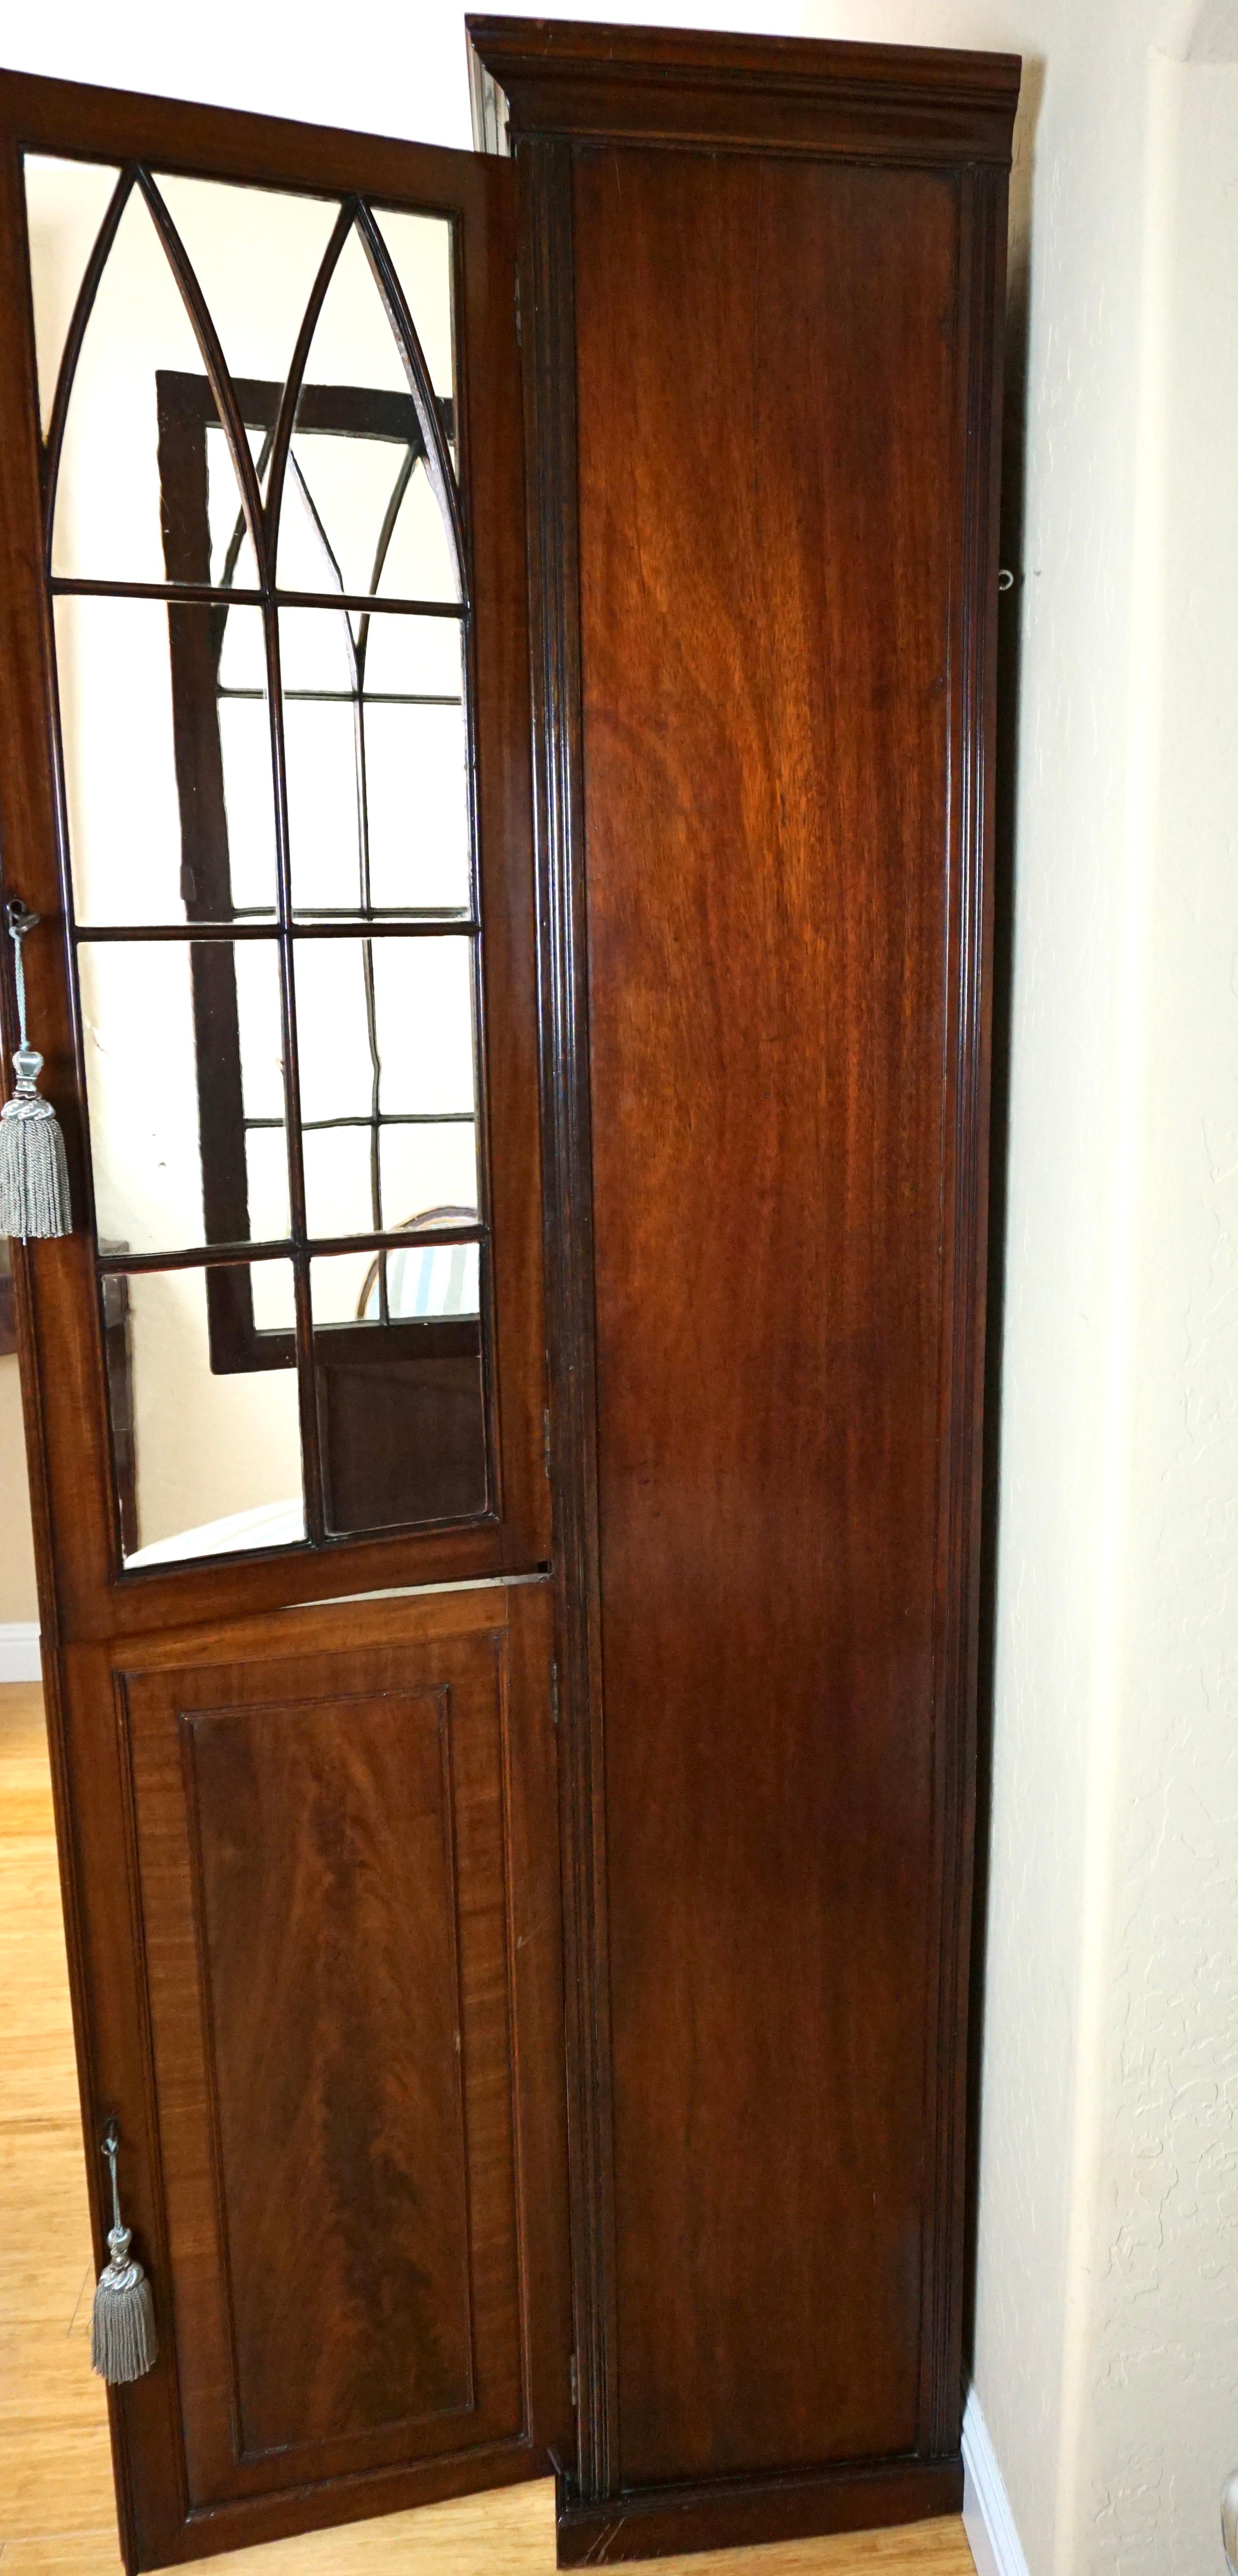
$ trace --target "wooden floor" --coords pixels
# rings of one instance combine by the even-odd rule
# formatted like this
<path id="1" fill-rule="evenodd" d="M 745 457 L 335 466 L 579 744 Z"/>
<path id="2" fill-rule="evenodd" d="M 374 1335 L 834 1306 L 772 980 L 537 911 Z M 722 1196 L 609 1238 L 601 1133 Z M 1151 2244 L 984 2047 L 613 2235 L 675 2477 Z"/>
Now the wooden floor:
<path id="1" fill-rule="evenodd" d="M 104 2395 L 88 2364 L 92 2266 L 42 1710 L 37 1689 L 0 1685 L 0 2576 L 119 2576 Z M 553 2488 L 540 2483 L 202 2561 L 220 2576 L 418 2576 L 546 2576 L 554 2568 Z M 898 2531 L 657 2562 L 663 2576 L 923 2576 L 975 2576 L 960 2522 L 940 2521 Z"/>

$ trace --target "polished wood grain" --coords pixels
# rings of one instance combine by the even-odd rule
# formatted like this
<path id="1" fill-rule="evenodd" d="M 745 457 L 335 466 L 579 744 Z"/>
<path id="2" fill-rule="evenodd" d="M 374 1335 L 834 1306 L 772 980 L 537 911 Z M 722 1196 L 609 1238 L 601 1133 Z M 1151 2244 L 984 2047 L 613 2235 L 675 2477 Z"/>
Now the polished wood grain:
<path id="1" fill-rule="evenodd" d="M 128 1788 L 150 2065 L 139 2092 L 116 2103 L 131 2154 L 131 2217 L 157 2289 L 167 2362 L 123 2401 L 140 2563 L 152 2565 L 540 2472 L 570 2436 L 553 1735 L 547 1696 L 547 1592 L 537 1586 L 310 1609 L 166 1639 L 148 1668 L 118 1645 L 114 1686 Z M 158 2141 L 142 2140 L 146 2099 L 159 2102 Z"/>
<path id="2" fill-rule="evenodd" d="M 596 142 L 653 140 L 673 150 L 754 148 L 785 153 L 837 151 L 847 157 L 897 161 L 1009 165 L 1010 129 L 1021 77 L 1018 57 L 977 51 L 895 46 L 504 17 L 467 16 L 476 131 L 484 149 L 506 149 L 508 140 L 550 137 Z"/>
<path id="3" fill-rule="evenodd" d="M 575 2564 L 949 2510 L 960 2495 L 961 2242 L 984 1202 L 997 375 L 1004 181 L 1017 63 L 491 20 L 472 24 L 483 130 L 520 170 L 549 1154 L 553 1407 L 561 1501 L 574 2241 L 582 2383 L 578 2477 L 561 2482 L 560 2557 Z"/>
<path id="4" fill-rule="evenodd" d="M 88 2322 L 93 2271 L 41 1696 L 35 1687 L 0 1686 L 0 1942 L 14 1941 L 0 1978 L 0 2221 L 8 2254 L 0 2290 L 0 2571 L 9 2576 L 120 2576 L 103 2387 L 88 2369 Z M 542 2480 L 216 2557 L 210 2563 L 225 2576 L 387 2576 L 548 2576 L 556 2562 L 553 2482 Z M 718 2576 L 869 2576 L 971 2576 L 972 2564 L 959 2524 L 942 2521 L 907 2530 L 730 2554 L 714 2563 Z M 692 2559 L 697 2576 L 711 2576 L 710 2560 Z"/>
<path id="5" fill-rule="evenodd" d="M 929 1921 L 944 994 L 948 941 L 946 737 L 955 199 L 948 179 L 731 161 L 596 157 L 576 172 L 576 233 L 603 1660 L 606 1706 L 621 2466 L 625 2486 L 917 2449 Z M 586 292 L 622 224 L 627 257 L 604 302 Z"/>
<path id="6" fill-rule="evenodd" d="M 124 2208 L 156 2290 L 162 2358 L 149 2377 L 113 2397 L 119 2499 L 132 2520 L 127 2562 L 150 2566 L 540 2473 L 571 2441 L 554 1738 L 546 1685 L 548 1641 L 544 1585 L 304 1609 L 156 1641 L 147 1670 L 120 1646 L 121 1698 L 108 1655 L 80 1647 L 69 1658 L 67 1761 L 78 1779 L 85 1770 L 110 1831 L 110 1855 L 82 1919 L 94 2009 L 87 2039 L 107 2071 L 91 2088 L 121 2125 Z M 464 1981 L 473 1999 L 462 2030 L 472 2222 L 471 2322 L 477 2324 L 478 2405 L 453 2440 L 447 2417 L 300 2447 L 296 2485 L 268 2457 L 232 2476 L 231 2361 L 205 2037 L 210 2000 L 199 1962 L 180 1704 L 195 1705 L 183 1676 L 196 1675 L 199 1705 L 235 1705 L 238 1663 L 251 1697 L 278 1696 L 290 1665 L 301 1676 L 295 1695 L 313 1701 L 363 1658 L 362 1694 L 405 1658 L 436 1693 L 475 1661 L 480 1637 L 488 1681 L 464 1733 L 458 1791 Z M 303 2177 L 269 2123 L 284 2051 L 305 2068 L 307 2094 L 318 2103 L 341 2054 L 340 2009 L 367 1996 L 367 1962 L 359 1955 L 342 1996 L 321 1975 L 304 1910 L 300 1976 L 264 2033 L 269 2069 L 266 2121 L 241 2159 L 241 2182 L 258 2214 L 242 2252 L 267 2263 L 276 2316 L 290 2291 L 304 2304 L 303 2327 L 334 2334 L 337 2371 L 369 2285 L 375 2329 L 387 2315 L 382 2244 L 369 2244 L 331 2296 L 331 2259 L 349 2251 L 347 2197 L 381 2223 L 400 2187 L 372 2170 L 354 2122 L 320 2132 Z M 369 1986 L 371 2059 L 350 2079 L 386 2130 L 396 2163 L 411 2172 L 413 2140 L 390 2131 L 409 2111 L 398 2090 L 411 2076 L 382 2053 Z M 409 1906 L 403 1847 L 386 1888 L 359 1877 L 350 1901 L 380 1923 Z M 292 1846 L 283 1815 L 272 1818 L 266 1870 L 314 1873 L 315 1853 L 305 1834 Z M 230 2482 L 232 2499 L 195 2506 L 192 2479 Z M 238 1961 L 236 1972 L 267 1988 L 275 1969 L 264 1953 Z M 111 1806 L 101 1808 L 109 1776 L 92 1752 L 120 1746 Z M 335 2239 L 306 2234 L 315 2187 Z M 125 1690 L 147 1704 L 123 1728 Z M 401 2030 L 398 1984 L 391 1999 L 393 2035 Z"/>
<path id="7" fill-rule="evenodd" d="M 488 1912 L 490 1978 L 502 1943 L 501 1827 L 495 1654 L 489 1640 L 466 1651 L 466 1670 L 413 1684 L 405 1657 L 386 1657 L 366 1675 L 337 1667 L 323 1696 L 324 1673 L 291 1667 L 262 1676 L 260 1702 L 245 1704 L 247 1674 L 211 1676 L 209 1708 L 189 1714 L 184 1685 L 173 1675 L 188 1781 L 202 1981 L 210 2012 L 210 2065 L 231 2298 L 238 2449 L 247 2457 L 473 2410 L 473 2328 L 461 2048 L 474 1997 L 461 1994 L 456 1797 L 462 1695 L 484 1694 L 486 1886 L 467 1893 Z M 510 2142 L 499 2161 L 509 2241 L 513 2203 Z M 293 2200 L 298 2217 L 291 2249 L 282 2212 Z"/>

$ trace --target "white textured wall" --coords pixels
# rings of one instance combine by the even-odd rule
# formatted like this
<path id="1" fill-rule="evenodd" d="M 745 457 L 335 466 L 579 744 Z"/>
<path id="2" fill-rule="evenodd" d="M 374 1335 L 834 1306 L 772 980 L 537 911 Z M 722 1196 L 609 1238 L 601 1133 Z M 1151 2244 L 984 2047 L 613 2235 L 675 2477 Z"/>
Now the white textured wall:
<path id="1" fill-rule="evenodd" d="M 1197 2576 L 1218 2565 L 1217 2489 L 1238 2455 L 1238 1747 L 1238 574 L 1238 66 L 1194 60 L 1153 65 L 1151 197 L 1159 210 L 1158 249 L 1149 302 L 1149 791 L 1129 1434 L 1114 1758 L 1114 1842 L 1103 2042 L 1087 2370 L 1092 2395 L 1077 2502 L 1079 2566 L 1129 2576 Z M 1204 49 L 1237 51 L 1238 24 L 1211 10 Z"/>
<path id="2" fill-rule="evenodd" d="M 1228 2122 L 1236 2065 L 1232 1825 L 1238 1790 L 1232 1721 L 1238 1606 L 1229 1573 L 1237 1520 L 1232 1335 L 1238 1316 L 1238 866 L 1238 658 L 1230 643 L 1238 593 L 1238 94 L 1238 0 L 813 0 L 779 9 L 679 0 L 575 5 L 554 13 L 1009 48 L 1028 58 L 1014 197 L 1015 297 L 1026 294 L 1028 390 L 1000 1544 L 975 2377 L 1033 2576 L 1205 2576 L 1217 2565 L 1215 2489 L 1238 2453 L 1238 2291 L 1229 2244 L 1236 2176 Z M 7 57 L 33 68 L 463 143 L 469 139 L 458 6 L 364 0 L 339 45 L 337 17 L 314 7 L 256 22 L 245 0 L 221 0 L 207 20 L 130 0 L 107 12 L 67 0 L 7 31 Z"/>

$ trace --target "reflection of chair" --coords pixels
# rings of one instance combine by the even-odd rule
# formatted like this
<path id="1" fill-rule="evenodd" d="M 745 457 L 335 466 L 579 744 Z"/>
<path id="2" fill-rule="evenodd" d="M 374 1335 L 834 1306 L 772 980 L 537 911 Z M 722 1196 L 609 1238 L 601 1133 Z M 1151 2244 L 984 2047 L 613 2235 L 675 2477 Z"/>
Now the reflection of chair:
<path id="1" fill-rule="evenodd" d="M 377 1255 L 368 1269 L 357 1307 L 358 1321 L 381 1320 L 380 1273 L 385 1262 L 387 1278 L 387 1309 L 390 1320 L 479 1315 L 479 1269 L 477 1244 L 418 1245 Z M 441 1205 L 422 1211 L 403 1221 L 397 1231 L 437 1228 L 447 1231 L 477 1223 L 477 1210 L 471 1206 Z"/>

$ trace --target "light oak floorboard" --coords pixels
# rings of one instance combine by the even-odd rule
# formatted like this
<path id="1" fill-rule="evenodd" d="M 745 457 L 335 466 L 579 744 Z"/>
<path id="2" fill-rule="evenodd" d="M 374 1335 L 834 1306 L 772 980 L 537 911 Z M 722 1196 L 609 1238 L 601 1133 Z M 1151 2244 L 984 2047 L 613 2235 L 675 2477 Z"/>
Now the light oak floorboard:
<path id="1" fill-rule="evenodd" d="M 0 2576 L 120 2576 L 104 2390 L 89 2368 L 89 2321 L 93 2273 L 41 1695 L 28 1685 L 0 1686 L 0 2243 L 7 2249 L 0 2264 Z M 217 2576 L 550 2576 L 555 2564 L 553 2484 L 543 2481 L 199 2561 Z M 658 2561 L 646 2576 L 975 2576 L 960 2522 L 945 2519 L 899 2530 Z"/>

